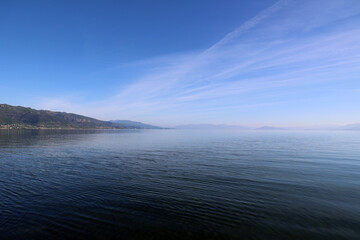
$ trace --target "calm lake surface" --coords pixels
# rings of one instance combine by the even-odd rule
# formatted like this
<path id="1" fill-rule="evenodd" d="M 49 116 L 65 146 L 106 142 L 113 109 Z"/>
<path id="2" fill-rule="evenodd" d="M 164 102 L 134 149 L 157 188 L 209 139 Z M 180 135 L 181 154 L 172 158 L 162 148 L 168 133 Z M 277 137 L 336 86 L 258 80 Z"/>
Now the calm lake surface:
<path id="1" fill-rule="evenodd" d="M 0 239 L 244 239 L 360 239 L 360 132 L 317 132 L 193 130 L 132 130 L 88 131 L 5 131 L 0 132 Z"/>

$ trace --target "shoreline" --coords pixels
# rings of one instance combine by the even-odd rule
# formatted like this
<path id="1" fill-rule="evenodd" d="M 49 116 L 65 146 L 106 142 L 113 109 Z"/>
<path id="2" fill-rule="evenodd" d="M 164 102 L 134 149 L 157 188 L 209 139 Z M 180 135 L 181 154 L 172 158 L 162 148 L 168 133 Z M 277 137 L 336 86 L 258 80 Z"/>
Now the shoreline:
<path id="1" fill-rule="evenodd" d="M 22 128 L 4 128 L 0 127 L 0 130 L 125 130 L 125 128 L 46 128 L 42 127 L 26 128 L 28 127 Z"/>

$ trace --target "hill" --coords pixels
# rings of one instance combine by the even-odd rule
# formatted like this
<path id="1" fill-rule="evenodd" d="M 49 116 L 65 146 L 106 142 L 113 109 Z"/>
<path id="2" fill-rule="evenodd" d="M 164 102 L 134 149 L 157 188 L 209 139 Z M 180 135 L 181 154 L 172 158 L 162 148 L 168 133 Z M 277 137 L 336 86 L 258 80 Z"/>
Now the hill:
<path id="1" fill-rule="evenodd" d="M 54 128 L 58 129 L 62 128 L 73 129 L 119 129 L 123 128 L 121 125 L 84 116 L 71 113 L 60 112 L 56 112 L 45 110 L 35 110 L 35 109 L 18 106 L 13 106 L 5 104 L 0 104 L 0 128 L 14 129 L 25 128 L 35 129 L 40 128 Z"/>
<path id="2" fill-rule="evenodd" d="M 111 120 L 110 122 L 117 124 L 119 124 L 123 127 L 125 128 L 138 129 L 164 129 L 161 127 L 155 126 L 138 122 L 127 120 Z"/>

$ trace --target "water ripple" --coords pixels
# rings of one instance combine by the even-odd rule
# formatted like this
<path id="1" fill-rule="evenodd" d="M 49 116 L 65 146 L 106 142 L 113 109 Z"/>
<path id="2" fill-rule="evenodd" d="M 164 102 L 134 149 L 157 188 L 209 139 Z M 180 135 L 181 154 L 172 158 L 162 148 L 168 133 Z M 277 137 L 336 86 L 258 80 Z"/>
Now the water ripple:
<path id="1" fill-rule="evenodd" d="M 163 131 L 58 131 L 0 132 L 0 239 L 203 239 L 360 239 L 360 135 L 355 132 L 277 132 L 269 133 L 237 131 L 233 132 L 223 131 L 218 132 L 169 130 Z"/>

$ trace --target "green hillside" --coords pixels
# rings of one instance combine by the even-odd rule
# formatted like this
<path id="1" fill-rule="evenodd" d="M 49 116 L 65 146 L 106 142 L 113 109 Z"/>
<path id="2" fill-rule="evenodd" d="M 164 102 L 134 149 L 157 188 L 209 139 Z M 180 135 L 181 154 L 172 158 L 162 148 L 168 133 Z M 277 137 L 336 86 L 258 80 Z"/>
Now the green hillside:
<path id="1" fill-rule="evenodd" d="M 44 110 L 37 110 L 29 108 L 18 106 L 13 106 L 5 104 L 0 104 L 0 128 L 14 129 L 23 128 L 55 128 L 59 129 L 61 128 L 88 129 L 119 129 L 124 128 L 119 124 L 99 120 L 88 117 L 75 114 L 62 112 L 55 112 Z"/>

